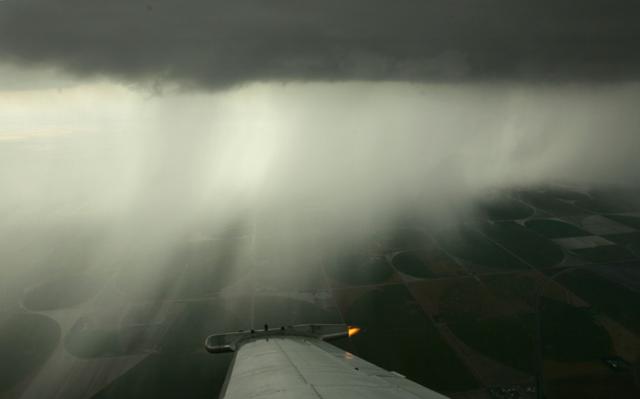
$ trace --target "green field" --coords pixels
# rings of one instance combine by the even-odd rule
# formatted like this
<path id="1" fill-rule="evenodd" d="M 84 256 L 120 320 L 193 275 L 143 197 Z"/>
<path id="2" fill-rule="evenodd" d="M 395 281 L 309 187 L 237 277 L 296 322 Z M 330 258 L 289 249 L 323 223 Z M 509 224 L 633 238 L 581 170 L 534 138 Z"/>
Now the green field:
<path id="1" fill-rule="evenodd" d="M 364 328 L 356 337 L 334 342 L 337 346 L 452 397 L 490 395 L 471 369 L 497 385 L 511 385 L 518 376 L 535 376 L 538 348 L 546 361 L 548 392 L 584 392 L 572 387 L 587 384 L 595 390 L 597 377 L 625 374 L 611 370 L 600 360 L 633 343 L 625 331 L 603 325 L 609 317 L 637 336 L 640 332 L 640 232 L 602 236 L 616 244 L 570 251 L 557 245 L 553 239 L 591 235 L 579 226 L 592 209 L 628 209 L 628 205 L 613 207 L 600 197 L 549 188 L 545 191 L 510 191 L 471 206 L 480 212 L 460 214 L 459 224 L 451 220 L 441 224 L 416 217 L 389 222 L 385 215 L 375 215 L 373 222 L 350 226 L 355 238 L 328 244 L 310 223 L 276 229 L 262 229 L 253 222 L 229 230 L 203 223 L 210 233 L 190 232 L 166 248 L 138 248 L 144 243 L 134 242 L 107 257 L 111 243 L 62 232 L 60 239 L 48 238 L 55 244 L 41 260 L 29 254 L 30 242 L 39 235 L 27 234 L 20 243 L 13 235 L 0 245 L 10 269 L 15 269 L 16 281 L 2 282 L 0 324 L 0 397 L 19 398 L 38 373 L 55 375 L 61 394 L 99 391 L 93 398 L 216 398 L 225 378 L 231 355 L 206 355 L 202 344 L 209 334 L 304 323 L 348 323 Z M 640 228 L 640 217 L 621 214 L 596 214 L 630 227 Z M 484 373 L 482 359 L 459 350 L 462 345 L 512 370 L 497 367 Z M 542 345 L 538 346 L 538 315 L 541 321 Z M 541 283 L 551 299 L 540 299 Z M 313 216 L 313 223 L 322 222 L 322 214 Z M 56 362 L 46 363 L 54 352 Z M 602 378 L 602 384 L 618 383 Z"/>
<path id="2" fill-rule="evenodd" d="M 397 254 L 393 257 L 392 262 L 393 266 L 399 271 L 408 275 L 419 278 L 429 278 L 436 277 L 436 275 L 430 271 L 427 264 L 422 256 L 418 253 L 414 251 L 408 251 Z"/>
<path id="3" fill-rule="evenodd" d="M 347 322 L 366 328 L 374 329 L 379 331 L 384 330 L 402 328 L 426 328 L 428 321 L 422 310 L 415 301 L 405 286 L 396 284 L 379 287 L 359 297 L 349 308 L 345 317 Z"/>
<path id="4" fill-rule="evenodd" d="M 81 317 L 64 337 L 64 347 L 68 352 L 77 357 L 86 359 L 117 356 L 121 356 L 127 354 L 126 350 L 121 341 L 118 328 L 103 328 L 95 326 L 95 322 L 92 318 L 86 317 Z"/>
<path id="5" fill-rule="evenodd" d="M 477 388 L 480 386 L 471 373 L 452 350 L 434 327 L 430 325 L 425 328 L 398 329 L 381 331 L 375 330 L 367 330 L 355 336 L 352 340 L 355 354 L 381 367 L 398 372 L 410 379 L 430 388 L 441 391 L 463 391 Z"/>
<path id="6" fill-rule="evenodd" d="M 488 218 L 492 220 L 515 220 L 528 218 L 534 214 L 534 209 L 527 205 L 517 200 L 507 197 L 500 197 L 492 200 L 482 202 L 479 206 L 480 212 Z"/>
<path id="7" fill-rule="evenodd" d="M 470 347 L 485 355 L 506 365 L 524 372 L 533 372 L 535 368 L 535 318 L 531 313 L 517 316 L 483 319 L 477 319 L 471 318 L 447 324 L 458 338 Z"/>
<path id="8" fill-rule="evenodd" d="M 535 305 L 540 285 L 538 281 L 529 275 L 522 273 L 499 274 L 498 275 L 484 276 L 481 278 L 486 287 L 500 300 L 506 303 L 515 304 L 519 304 L 531 308 Z"/>
<path id="9" fill-rule="evenodd" d="M 570 250 L 570 252 L 576 255 L 586 261 L 596 263 L 617 262 L 634 259 L 635 257 L 633 253 L 624 247 L 616 245 L 605 245 L 596 247 Z"/>
<path id="10" fill-rule="evenodd" d="M 353 338 L 352 343 L 356 354 L 384 368 L 398 372 L 413 380 L 435 389 L 446 390 L 465 390 L 477 387 L 477 383 L 469 371 L 442 337 L 433 324 L 424 314 L 404 286 L 395 285 L 382 287 L 363 295 L 350 307 L 345 317 L 347 322 L 363 327 L 364 331 Z"/>
<path id="11" fill-rule="evenodd" d="M 640 293 L 621 285 L 607 279 L 601 275 L 589 270 L 581 269 L 561 276 L 558 280 L 577 295 L 590 303 L 594 310 L 598 311 L 603 313 L 634 331 L 640 334 Z"/>
<path id="12" fill-rule="evenodd" d="M 340 315 L 337 309 L 333 307 L 326 309 L 322 308 L 317 305 L 310 302 L 284 297 L 266 296 L 256 296 L 254 300 L 254 307 L 253 314 L 258 329 L 265 323 L 269 323 L 270 326 L 277 327 L 284 325 L 290 325 L 306 323 L 342 323 Z"/>
<path id="13" fill-rule="evenodd" d="M 595 190 L 590 193 L 590 198 L 577 201 L 576 205 L 597 213 L 618 213 L 631 212 L 640 210 L 638 198 L 640 198 L 637 191 L 620 189 L 611 189 L 607 190 Z"/>
<path id="14" fill-rule="evenodd" d="M 538 268 L 551 267 L 560 263 L 564 258 L 564 254 L 561 248 L 551 241 L 540 236 L 513 222 L 499 222 L 488 226 L 483 230 L 488 236 L 531 265 Z"/>
<path id="15" fill-rule="evenodd" d="M 640 217 L 624 215 L 606 215 L 606 217 L 613 220 L 628 226 L 638 229 L 640 229 Z"/>
<path id="16" fill-rule="evenodd" d="M 634 377 L 631 373 L 621 373 L 604 373 L 585 375 L 574 377 L 549 380 L 545 381 L 545 396 L 552 399 L 557 398 L 601 399 L 604 398 L 629 399 L 637 399 L 640 392 L 636 383 Z"/>
<path id="17" fill-rule="evenodd" d="M 636 257 L 640 258 L 640 232 L 634 232 L 632 233 L 609 235 L 605 236 L 605 238 L 625 248 L 633 253 Z"/>
<path id="18" fill-rule="evenodd" d="M 462 278 L 454 280 L 452 279 L 446 282 L 446 287 L 437 299 L 440 318 L 448 322 L 452 322 L 474 318 L 483 317 L 486 313 L 491 311 L 495 304 L 494 299 L 489 290 L 474 278 Z"/>
<path id="19" fill-rule="evenodd" d="M 573 225 L 555 220 L 537 219 L 539 220 L 530 220 L 525 223 L 525 227 L 549 239 L 572 237 L 587 236 L 591 234 Z"/>
<path id="20" fill-rule="evenodd" d="M 592 313 L 588 309 L 574 307 L 552 299 L 544 298 L 540 305 L 542 342 L 545 356 L 556 360 L 568 362 L 597 361 L 604 357 L 612 354 L 612 342 L 606 329 L 597 323 Z"/>
<path id="21" fill-rule="evenodd" d="M 481 234 L 473 230 L 465 229 L 455 234 L 449 234 L 440 238 L 440 242 L 444 249 L 453 255 L 462 259 L 474 265 L 482 266 L 489 269 L 506 270 L 513 270 L 526 269 L 526 266 Z M 479 271 L 483 271 L 481 267 Z"/>
<path id="22" fill-rule="evenodd" d="M 385 282 L 390 279 L 393 274 L 393 270 L 384 256 L 371 256 L 364 254 L 357 253 L 341 257 L 328 264 L 325 269 L 329 277 L 345 284 L 354 286 L 361 285 L 367 285 Z"/>
<path id="23" fill-rule="evenodd" d="M 57 345 L 61 334 L 59 325 L 53 320 L 44 316 L 32 314 L 24 314 L 20 313 L 1 317 L 0 323 L 0 398 L 2 393 L 12 388 L 28 377 L 32 373 L 36 372 L 46 361 Z"/>
<path id="24" fill-rule="evenodd" d="M 100 392 L 91 398 L 96 399 L 118 399 L 157 398 L 180 398 L 209 399 L 222 389 L 228 366 L 232 358 L 232 354 L 216 354 L 198 353 L 196 354 L 154 354 L 146 358 L 139 364 L 119 378 Z"/>
<path id="25" fill-rule="evenodd" d="M 525 201 L 538 208 L 555 216 L 561 216 L 580 215 L 585 213 L 583 210 L 567 202 L 561 200 L 554 197 L 552 191 L 551 193 L 535 191 L 522 193 L 522 196 Z"/>
<path id="26" fill-rule="evenodd" d="M 584 200 L 588 200 L 590 197 L 586 194 L 576 191 L 572 191 L 568 189 L 556 188 L 547 188 L 545 191 L 547 194 L 555 198 L 560 199 L 572 201 Z"/>

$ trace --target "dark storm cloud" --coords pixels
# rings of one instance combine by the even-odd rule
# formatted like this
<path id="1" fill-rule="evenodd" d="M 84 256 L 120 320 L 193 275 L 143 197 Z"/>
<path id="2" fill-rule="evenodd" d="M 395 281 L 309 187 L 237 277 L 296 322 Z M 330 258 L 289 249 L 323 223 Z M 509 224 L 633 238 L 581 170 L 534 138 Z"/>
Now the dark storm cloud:
<path id="1" fill-rule="evenodd" d="M 77 74 L 106 74 L 128 79 L 169 79 L 185 84 L 222 86 L 250 80 L 470 80 L 513 79 L 534 80 L 636 80 L 640 74 L 640 25 L 636 22 L 640 11 L 639 1 L 626 0 L 545 0 L 533 1 L 495 0 L 368 0 L 338 1 L 282 0 L 188 1 L 166 0 L 6 0 L 0 3 L 0 56 L 14 61 L 58 66 Z"/>

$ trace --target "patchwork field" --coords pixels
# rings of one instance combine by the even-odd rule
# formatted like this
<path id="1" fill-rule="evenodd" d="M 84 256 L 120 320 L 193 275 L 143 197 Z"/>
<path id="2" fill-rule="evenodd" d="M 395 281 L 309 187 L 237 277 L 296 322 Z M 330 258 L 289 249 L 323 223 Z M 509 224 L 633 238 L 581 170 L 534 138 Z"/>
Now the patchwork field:
<path id="1" fill-rule="evenodd" d="M 491 398 L 499 387 L 518 386 L 522 392 L 534 390 L 540 369 L 543 373 L 543 388 L 547 398 L 621 396 L 638 397 L 638 354 L 628 349 L 640 343 L 640 271 L 638 217 L 630 203 L 612 204 L 610 195 L 555 188 L 534 190 L 507 193 L 481 203 L 468 223 L 437 231 L 409 222 L 390 230 L 369 232 L 357 247 L 327 252 L 315 246 L 314 230 L 300 230 L 295 226 L 276 233 L 262 229 L 258 221 L 250 228 L 229 227 L 228 233 L 201 231 L 150 258 L 141 257 L 135 248 L 119 256 L 125 264 L 92 265 L 91 260 L 99 235 L 84 231 L 56 238 L 59 244 L 47 259 L 30 258 L 26 235 L 11 238 L 11 245 L 2 245 L 3 261 L 23 265 L 13 284 L 2 286 L 0 314 L 0 356 L 4 359 L 0 376 L 0 398 L 35 398 L 52 391 L 55 398 L 211 398 L 221 389 L 231 357 L 207 355 L 202 348 L 203 339 L 211 333 L 300 323 L 350 323 L 363 327 L 362 333 L 338 345 L 372 362 L 454 397 Z M 40 273 L 45 261 L 60 265 L 55 276 Z M 627 366 L 616 371 L 604 360 L 621 358 Z"/>

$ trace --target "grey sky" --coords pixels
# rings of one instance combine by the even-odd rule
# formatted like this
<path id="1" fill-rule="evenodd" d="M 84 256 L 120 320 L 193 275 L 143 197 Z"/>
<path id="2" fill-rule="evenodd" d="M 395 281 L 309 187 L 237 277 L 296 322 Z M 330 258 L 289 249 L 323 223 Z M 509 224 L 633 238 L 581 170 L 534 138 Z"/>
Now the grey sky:
<path id="1" fill-rule="evenodd" d="M 216 88 L 254 80 L 368 80 L 447 81 L 492 80 L 557 81 L 616 81 L 637 80 L 640 74 L 640 24 L 636 23 L 640 10 L 640 2 L 631 0 L 549 0 L 527 1 L 499 0 L 395 0 L 313 1 L 305 0 L 237 1 L 107 0 L 6 0 L 0 3 L 0 57 L 22 63 L 59 67 L 79 75 L 104 74 L 129 81 L 172 81 L 191 86 Z"/>
<path id="2" fill-rule="evenodd" d="M 26 299 L 43 287 L 44 299 L 95 290 L 95 296 L 66 310 L 42 311 L 59 322 L 64 337 L 49 360 L 25 374 L 9 392 L 0 385 L 0 396 L 27 398 L 91 396 L 145 356 L 156 359 L 166 339 L 183 320 L 191 319 L 200 294 L 186 291 L 228 280 L 223 289 L 206 291 L 207 301 L 218 304 L 220 298 L 251 304 L 251 314 L 275 324 L 255 311 L 253 293 L 301 298 L 303 276 L 326 281 L 321 265 L 332 265 L 342 252 L 381 256 L 386 234 L 391 238 L 399 226 L 423 226 L 429 235 L 483 220 L 478 204 L 507 192 L 559 184 L 580 190 L 638 184 L 640 136 L 640 1 L 616 0 L 226 0 L 0 0 L 0 342 L 0 349 L 18 347 L 2 359 L 32 359 L 33 347 L 2 333 L 6 316 L 27 311 Z M 78 340 L 89 353 L 105 342 L 130 347 L 144 341 L 144 351 L 125 357 L 116 349 L 95 362 L 79 358 L 70 348 L 76 329 L 83 334 Z M 313 287 L 307 297 L 333 308 L 333 299 Z M 138 319 L 149 321 L 149 330 L 139 329 Z M 177 290 L 187 295 L 175 302 Z M 216 313 L 214 323 L 226 321 Z"/>

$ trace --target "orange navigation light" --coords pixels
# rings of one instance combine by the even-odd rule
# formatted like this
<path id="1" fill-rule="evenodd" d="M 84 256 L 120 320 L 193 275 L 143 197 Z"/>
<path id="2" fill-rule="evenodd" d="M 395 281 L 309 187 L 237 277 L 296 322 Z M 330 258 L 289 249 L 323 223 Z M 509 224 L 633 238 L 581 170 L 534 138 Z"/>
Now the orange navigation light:
<path id="1" fill-rule="evenodd" d="M 348 329 L 348 336 L 351 337 L 357 334 L 361 331 L 361 328 L 353 326 L 349 326 Z"/>

